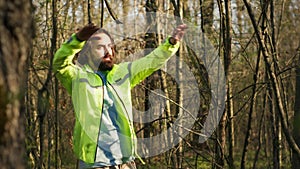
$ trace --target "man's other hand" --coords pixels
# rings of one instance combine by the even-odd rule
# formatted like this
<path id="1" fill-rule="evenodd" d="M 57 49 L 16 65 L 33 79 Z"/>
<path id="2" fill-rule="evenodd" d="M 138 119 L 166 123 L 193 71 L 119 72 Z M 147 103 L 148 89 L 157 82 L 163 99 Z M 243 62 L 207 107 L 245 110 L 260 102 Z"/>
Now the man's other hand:
<path id="1" fill-rule="evenodd" d="M 187 25 L 183 24 L 179 25 L 174 29 L 172 36 L 169 40 L 172 45 L 174 45 L 183 38 L 186 28 L 187 30 Z"/>
<path id="2" fill-rule="evenodd" d="M 96 26 L 92 23 L 90 24 L 89 24 L 80 29 L 76 34 L 76 36 L 79 41 L 85 41 L 89 39 L 91 35 L 93 35 L 99 28 L 100 27 Z"/>

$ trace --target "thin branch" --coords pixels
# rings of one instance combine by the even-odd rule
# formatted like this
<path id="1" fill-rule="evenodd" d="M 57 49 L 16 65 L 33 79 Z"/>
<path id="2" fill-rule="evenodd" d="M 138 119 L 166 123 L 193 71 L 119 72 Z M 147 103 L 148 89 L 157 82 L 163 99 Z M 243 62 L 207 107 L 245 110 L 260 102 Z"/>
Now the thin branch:
<path id="1" fill-rule="evenodd" d="M 243 0 L 246 7 L 252 24 L 260 47 L 261 48 L 267 71 L 270 77 L 272 87 L 273 87 L 275 98 L 276 104 L 280 117 L 281 122 L 283 129 L 285 135 L 287 140 L 290 147 L 297 155 L 300 159 L 300 149 L 298 145 L 296 143 L 289 129 L 287 122 L 280 92 L 280 90 L 275 73 L 273 72 L 271 68 L 271 64 L 269 62 L 269 57 L 270 57 L 267 51 L 267 49 L 264 43 L 257 25 L 254 14 L 250 5 L 247 1 L 248 0 Z"/>
<path id="2" fill-rule="evenodd" d="M 108 10 L 110 14 L 114 20 L 114 22 L 115 20 L 117 24 L 123 24 L 118 18 L 114 11 L 112 9 L 110 5 L 107 0 L 104 0 L 105 3 Z"/>
<path id="3" fill-rule="evenodd" d="M 88 11 L 88 23 L 91 24 L 92 22 L 91 17 L 91 13 L 90 0 L 88 0 L 87 13 Z"/>

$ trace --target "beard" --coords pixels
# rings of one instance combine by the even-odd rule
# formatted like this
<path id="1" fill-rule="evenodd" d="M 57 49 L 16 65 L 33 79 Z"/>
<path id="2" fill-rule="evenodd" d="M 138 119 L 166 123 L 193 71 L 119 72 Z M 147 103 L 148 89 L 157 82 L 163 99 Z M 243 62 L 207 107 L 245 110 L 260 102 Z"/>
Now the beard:
<path id="1" fill-rule="evenodd" d="M 108 71 L 112 70 L 112 69 L 114 65 L 113 61 L 108 61 L 110 62 L 104 61 L 106 62 L 101 61 L 98 67 L 98 70 L 101 71 Z"/>
<path id="2" fill-rule="evenodd" d="M 101 58 L 98 68 L 99 71 L 108 71 L 112 70 L 112 69 L 114 65 L 113 56 L 107 53 L 103 58 Z"/>

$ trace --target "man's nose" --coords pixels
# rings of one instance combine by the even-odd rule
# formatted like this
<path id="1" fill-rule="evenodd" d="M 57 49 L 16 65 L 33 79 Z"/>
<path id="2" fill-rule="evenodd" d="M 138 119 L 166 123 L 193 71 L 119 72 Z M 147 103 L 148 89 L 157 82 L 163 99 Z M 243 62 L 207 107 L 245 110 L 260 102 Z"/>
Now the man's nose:
<path id="1" fill-rule="evenodd" d="M 105 54 L 110 53 L 108 54 L 112 54 L 112 50 L 110 46 L 105 46 Z"/>

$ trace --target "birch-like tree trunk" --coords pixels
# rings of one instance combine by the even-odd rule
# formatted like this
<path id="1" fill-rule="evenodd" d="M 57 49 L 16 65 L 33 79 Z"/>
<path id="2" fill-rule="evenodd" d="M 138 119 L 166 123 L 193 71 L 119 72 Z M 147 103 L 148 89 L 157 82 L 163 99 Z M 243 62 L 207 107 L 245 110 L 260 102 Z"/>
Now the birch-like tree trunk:
<path id="1" fill-rule="evenodd" d="M 273 1 L 262 1 L 263 10 L 264 9 L 268 9 L 267 6 L 271 7 L 270 8 L 270 18 L 269 20 L 267 16 L 267 10 L 264 10 L 263 15 L 263 23 L 262 28 L 267 28 L 266 23 L 270 21 L 270 23 L 271 35 L 265 34 L 265 38 L 264 36 L 266 43 L 270 38 L 271 40 L 270 46 L 271 50 L 273 59 L 275 63 L 274 64 L 274 70 L 277 74 L 279 70 L 278 69 L 278 63 L 275 62 L 278 60 L 277 45 L 276 35 L 275 26 L 275 11 L 274 7 L 275 5 Z M 276 169 L 280 169 L 282 165 L 282 133 L 281 129 L 282 127 L 280 121 L 280 117 L 279 117 L 277 108 L 274 104 L 274 112 L 277 112 L 271 115 L 273 124 L 272 126 L 273 142 L 273 168 Z M 282 84 L 282 79 L 280 79 L 280 80 Z"/>

